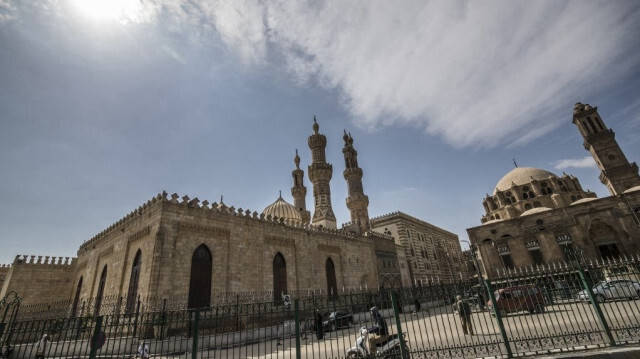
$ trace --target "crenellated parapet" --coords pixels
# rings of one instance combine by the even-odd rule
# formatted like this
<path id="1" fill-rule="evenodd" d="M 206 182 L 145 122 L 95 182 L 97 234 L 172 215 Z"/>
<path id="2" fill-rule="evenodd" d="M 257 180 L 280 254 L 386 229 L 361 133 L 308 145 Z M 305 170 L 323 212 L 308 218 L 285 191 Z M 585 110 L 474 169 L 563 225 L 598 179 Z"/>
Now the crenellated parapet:
<path id="1" fill-rule="evenodd" d="M 124 217 L 82 244 L 79 249 L 85 249 L 97 243 L 108 234 L 140 216 L 152 206 L 163 202 L 175 204 L 188 208 L 196 209 L 213 213 L 252 220 L 283 225 L 288 227 L 297 228 L 318 233 L 325 233 L 341 237 L 354 238 L 357 236 L 353 233 L 332 228 L 304 223 L 283 218 L 277 218 L 246 209 L 229 206 L 222 202 L 218 203 L 217 202 L 201 201 L 197 197 L 193 199 L 186 195 L 180 196 L 176 193 L 169 195 L 163 191 Z"/>
<path id="2" fill-rule="evenodd" d="M 39 256 L 35 255 L 17 255 L 13 262 L 13 266 L 22 265 L 35 265 L 54 266 L 58 267 L 65 266 L 71 266 L 75 264 L 76 258 L 68 257 Z"/>

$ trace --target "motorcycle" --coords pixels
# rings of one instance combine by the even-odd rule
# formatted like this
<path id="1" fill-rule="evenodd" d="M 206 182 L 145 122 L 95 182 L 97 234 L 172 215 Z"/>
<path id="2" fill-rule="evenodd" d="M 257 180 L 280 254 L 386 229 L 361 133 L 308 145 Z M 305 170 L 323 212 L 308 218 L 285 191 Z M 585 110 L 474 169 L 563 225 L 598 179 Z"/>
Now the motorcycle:
<path id="1" fill-rule="evenodd" d="M 376 357 L 389 358 L 401 358 L 406 359 L 410 358 L 409 349 L 406 343 L 406 339 L 404 339 L 405 333 L 403 333 L 403 341 L 400 340 L 400 336 L 397 334 L 389 335 L 385 341 L 376 345 L 377 349 Z M 346 354 L 346 358 L 363 358 L 370 355 L 369 350 L 368 338 L 369 334 L 366 327 L 360 327 L 360 335 L 356 340 L 355 346 L 351 347 Z"/>

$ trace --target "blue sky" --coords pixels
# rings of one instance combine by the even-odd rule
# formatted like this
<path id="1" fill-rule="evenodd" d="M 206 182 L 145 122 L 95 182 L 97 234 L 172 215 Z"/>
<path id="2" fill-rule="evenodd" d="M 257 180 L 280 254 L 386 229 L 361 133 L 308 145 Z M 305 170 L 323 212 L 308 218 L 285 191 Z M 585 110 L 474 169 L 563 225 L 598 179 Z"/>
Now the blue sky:
<path id="1" fill-rule="evenodd" d="M 10 263 L 17 254 L 74 256 L 79 245 L 162 191 L 214 201 L 259 212 L 277 199 L 279 190 L 290 203 L 295 150 L 299 151 L 304 170 L 311 160 L 307 142 L 315 114 L 328 141 L 327 158 L 333 165 L 332 204 L 339 223 L 348 222 L 342 152 L 342 130 L 351 131 L 364 173 L 363 183 L 373 217 L 400 210 L 467 238 L 465 229 L 480 224 L 483 198 L 514 165 L 543 168 L 558 174 L 571 173 L 600 197 L 608 195 L 571 119 L 574 102 L 595 105 L 630 161 L 640 161 L 640 5 L 633 1 L 251 1 L 245 0 L 197 2 L 162 0 L 108 0 L 24 1 L 0 0 L 0 263 Z M 307 178 L 307 206 L 312 209 L 311 185 Z"/>

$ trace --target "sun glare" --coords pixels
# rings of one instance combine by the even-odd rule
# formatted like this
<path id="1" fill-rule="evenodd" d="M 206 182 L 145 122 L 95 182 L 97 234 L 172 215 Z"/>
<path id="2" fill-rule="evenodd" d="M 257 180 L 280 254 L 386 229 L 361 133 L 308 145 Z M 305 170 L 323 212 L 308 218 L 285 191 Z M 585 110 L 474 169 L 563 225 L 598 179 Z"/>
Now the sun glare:
<path id="1" fill-rule="evenodd" d="M 73 4 L 86 16 L 99 20 L 133 21 L 135 22 L 143 8 L 139 0 L 72 0 Z"/>

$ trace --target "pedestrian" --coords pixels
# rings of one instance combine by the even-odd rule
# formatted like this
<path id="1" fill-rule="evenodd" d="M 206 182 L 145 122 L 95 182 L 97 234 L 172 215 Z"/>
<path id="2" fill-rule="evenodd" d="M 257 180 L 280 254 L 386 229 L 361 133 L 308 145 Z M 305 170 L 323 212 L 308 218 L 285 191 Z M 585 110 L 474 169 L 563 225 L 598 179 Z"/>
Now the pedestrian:
<path id="1" fill-rule="evenodd" d="M 385 320 L 381 314 L 376 306 L 375 306 L 370 309 L 374 326 L 367 329 L 369 336 L 368 340 L 369 344 L 369 354 L 374 355 L 377 353 L 377 349 L 376 345 L 383 342 L 387 340 L 388 333 L 387 326 Z"/>
<path id="2" fill-rule="evenodd" d="M 139 346 L 138 349 L 138 357 L 142 358 L 143 359 L 148 359 L 149 357 L 149 346 L 143 341 L 142 341 Z"/>
<path id="3" fill-rule="evenodd" d="M 471 320 L 471 310 L 469 304 L 465 301 L 463 301 L 461 295 L 457 295 L 456 300 L 456 307 L 461 320 L 464 335 L 468 335 L 466 334 L 474 335 Z"/>
<path id="4" fill-rule="evenodd" d="M 37 345 L 35 359 L 44 359 L 45 355 L 47 351 L 49 339 L 49 336 L 45 333 L 39 341 Z"/>
<path id="5" fill-rule="evenodd" d="M 323 319 L 322 315 L 320 311 L 316 311 L 315 322 L 315 326 L 316 336 L 318 340 L 324 339 L 323 338 L 324 334 Z"/>

